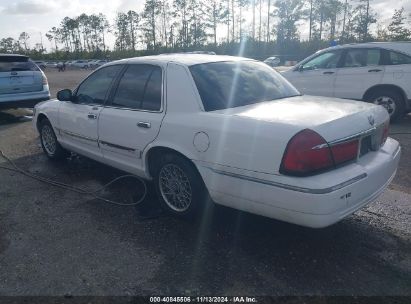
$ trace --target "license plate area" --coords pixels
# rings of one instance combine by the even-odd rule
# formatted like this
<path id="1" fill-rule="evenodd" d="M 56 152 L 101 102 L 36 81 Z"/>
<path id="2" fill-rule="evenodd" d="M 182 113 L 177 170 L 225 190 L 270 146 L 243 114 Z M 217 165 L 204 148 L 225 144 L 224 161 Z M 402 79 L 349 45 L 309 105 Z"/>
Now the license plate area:
<path id="1" fill-rule="evenodd" d="M 360 150 L 359 157 L 361 157 L 369 152 L 373 150 L 372 147 L 372 135 L 369 135 L 362 138 L 360 144 Z"/>

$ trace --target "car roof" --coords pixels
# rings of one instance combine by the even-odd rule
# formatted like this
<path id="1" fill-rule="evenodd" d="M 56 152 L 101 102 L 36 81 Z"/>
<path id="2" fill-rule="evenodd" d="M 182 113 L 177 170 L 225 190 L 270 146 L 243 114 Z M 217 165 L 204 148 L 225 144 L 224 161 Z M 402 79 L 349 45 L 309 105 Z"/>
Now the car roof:
<path id="1" fill-rule="evenodd" d="M 366 43 L 355 43 L 349 44 L 339 45 L 322 50 L 322 51 L 341 48 L 380 48 L 392 50 L 402 52 L 411 55 L 411 42 L 370 42 Z"/>
<path id="2" fill-rule="evenodd" d="M 170 62 L 174 62 L 188 66 L 207 63 L 228 61 L 232 61 L 253 60 L 247 58 L 241 57 L 221 55 L 195 54 L 160 54 L 162 55 L 144 56 L 131 58 L 115 61 L 110 64 L 122 62 L 131 63 L 149 63 L 155 62 L 161 64 L 166 64 Z"/>

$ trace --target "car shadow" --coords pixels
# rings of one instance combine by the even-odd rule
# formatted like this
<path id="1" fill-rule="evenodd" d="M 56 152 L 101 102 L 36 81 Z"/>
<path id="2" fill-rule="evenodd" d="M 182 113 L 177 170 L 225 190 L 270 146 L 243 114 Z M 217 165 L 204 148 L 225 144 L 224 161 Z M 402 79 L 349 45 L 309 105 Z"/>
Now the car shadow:
<path id="1" fill-rule="evenodd" d="M 0 126 L 30 121 L 32 120 L 32 115 L 33 113 L 31 109 L 12 109 L 8 110 L 0 110 Z"/>

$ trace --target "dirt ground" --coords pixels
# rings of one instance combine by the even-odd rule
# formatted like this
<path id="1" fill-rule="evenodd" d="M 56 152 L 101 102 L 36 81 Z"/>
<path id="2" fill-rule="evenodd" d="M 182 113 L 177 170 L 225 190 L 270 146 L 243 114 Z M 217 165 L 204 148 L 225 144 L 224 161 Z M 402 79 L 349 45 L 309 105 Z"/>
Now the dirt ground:
<path id="1" fill-rule="evenodd" d="M 318 230 L 305 228 L 221 207 L 213 208 L 195 223 L 175 219 L 164 215 L 158 211 L 156 199 L 151 189 L 143 205 L 136 207 L 122 207 L 106 204 L 89 197 L 47 185 L 13 172 L 0 169 L 0 295 L 223 295 L 360 295 L 411 296 L 411 134 L 397 134 L 391 136 L 400 141 L 403 151 L 398 173 L 392 184 L 376 202 L 333 226 Z M 63 162 L 51 162 L 42 154 L 37 133 L 33 130 L 27 110 L 0 112 L 0 148 L 15 161 L 17 165 L 33 173 L 87 189 L 96 189 L 122 172 L 83 158 L 74 157 Z M 53 95 L 61 88 L 72 88 L 90 72 L 86 71 L 67 71 L 62 73 L 46 72 Z M 136 196 L 141 195 L 142 187 L 137 184 L 128 187 L 114 186 L 102 194 L 112 198 L 127 191 Z M 411 116 L 407 116 L 402 122 L 391 127 L 391 133 L 411 133 Z"/>

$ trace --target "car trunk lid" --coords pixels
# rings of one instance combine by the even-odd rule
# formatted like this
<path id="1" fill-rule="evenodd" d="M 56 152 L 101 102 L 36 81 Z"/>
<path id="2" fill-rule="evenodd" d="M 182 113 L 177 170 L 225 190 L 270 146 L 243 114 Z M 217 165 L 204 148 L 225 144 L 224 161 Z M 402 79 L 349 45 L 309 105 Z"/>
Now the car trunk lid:
<path id="1" fill-rule="evenodd" d="M 264 102 L 246 106 L 214 111 L 212 112 L 235 117 L 238 119 L 257 120 L 262 124 L 272 126 L 264 130 L 272 130 L 273 135 L 279 132 L 283 135 L 280 137 L 290 139 L 301 130 L 310 129 L 321 135 L 330 146 L 350 140 L 359 139 L 359 144 L 358 157 L 361 157 L 371 151 L 378 150 L 383 142 L 384 138 L 383 134 L 389 120 L 389 116 L 387 112 L 383 107 L 363 102 L 341 99 L 323 97 L 305 96 L 294 97 Z M 277 143 L 281 146 L 274 149 L 285 149 L 284 143 Z M 247 125 L 244 120 L 243 125 Z"/>
<path id="2" fill-rule="evenodd" d="M 383 107 L 363 102 L 341 99 L 325 97 L 307 96 L 296 96 L 277 100 L 258 103 L 246 106 L 214 111 L 214 112 L 223 114 L 275 123 L 293 125 L 300 129 L 308 128 L 317 132 L 329 142 L 330 142 L 372 129 L 384 123 L 388 120 L 388 114 Z"/>

